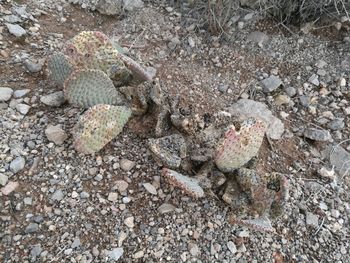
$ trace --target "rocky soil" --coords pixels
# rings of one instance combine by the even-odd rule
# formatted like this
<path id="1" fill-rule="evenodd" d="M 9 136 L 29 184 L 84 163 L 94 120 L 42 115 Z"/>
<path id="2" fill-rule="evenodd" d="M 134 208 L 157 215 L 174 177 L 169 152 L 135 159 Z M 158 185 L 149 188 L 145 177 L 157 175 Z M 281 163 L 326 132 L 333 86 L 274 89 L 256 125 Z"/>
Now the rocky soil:
<path id="1" fill-rule="evenodd" d="M 0 1 L 0 262 L 272 262 L 350 262 L 350 174 L 350 30 L 350 22 L 346 17 L 315 28 L 287 28 L 249 9 L 240 9 L 232 19 L 230 30 L 221 36 L 210 36 L 189 13 L 188 6 L 180 8 L 165 1 L 135 1 L 136 6 L 130 6 L 130 1 L 120 1 L 125 6 L 112 16 L 107 16 L 64 1 L 49 1 L 39 0 L 21 1 Z M 161 176 L 160 169 L 148 150 L 146 140 L 150 132 L 133 120 L 120 136 L 96 155 L 80 155 L 72 147 L 71 131 L 81 111 L 65 103 L 62 92 L 48 79 L 45 64 L 47 56 L 61 47 L 63 42 L 83 30 L 99 30 L 111 37 L 127 50 L 130 56 L 157 70 L 157 76 L 170 96 L 181 95 L 181 110 L 210 116 L 220 110 L 232 109 L 241 98 L 262 102 L 284 124 L 273 127 L 276 137 L 265 141 L 259 155 L 262 170 L 284 173 L 289 180 L 289 199 L 283 216 L 271 224 L 276 230 L 272 233 L 260 232 L 230 223 L 230 216 L 236 212 L 221 200 L 211 197 L 196 200 L 169 186 Z M 248 100 L 241 100 L 241 108 L 247 107 Z M 256 108 L 254 114 L 267 114 Z"/>

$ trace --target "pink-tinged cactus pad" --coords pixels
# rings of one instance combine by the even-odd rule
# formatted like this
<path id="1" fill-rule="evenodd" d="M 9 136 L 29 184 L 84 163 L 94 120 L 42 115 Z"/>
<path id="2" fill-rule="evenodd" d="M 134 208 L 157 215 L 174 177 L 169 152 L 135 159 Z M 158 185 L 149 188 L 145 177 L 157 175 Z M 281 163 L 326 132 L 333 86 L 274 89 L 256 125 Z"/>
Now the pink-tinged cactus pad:
<path id="1" fill-rule="evenodd" d="M 81 116 L 77 124 L 74 126 L 73 131 L 74 146 L 77 151 L 86 154 L 91 154 L 96 152 L 103 148 L 106 144 L 116 137 L 121 132 L 131 115 L 131 110 L 124 106 L 116 106 L 101 104 L 92 107 Z"/>
<path id="2" fill-rule="evenodd" d="M 228 131 L 224 134 L 224 138 L 219 142 L 219 146 L 215 149 L 214 160 L 218 168 L 223 172 L 231 172 L 236 169 L 244 165 L 255 156 L 256 156 L 259 150 L 263 140 L 266 129 L 266 125 L 264 122 L 251 118 L 242 122 L 238 130 L 234 125 L 229 127 Z"/>
<path id="3" fill-rule="evenodd" d="M 199 181 L 193 178 L 186 176 L 183 175 L 175 171 L 171 170 L 167 168 L 163 168 L 162 170 L 162 174 L 167 181 L 172 185 L 175 187 L 179 188 L 185 192 L 187 194 L 193 197 L 198 198 L 204 197 L 204 192 L 200 185 L 199 186 Z"/>

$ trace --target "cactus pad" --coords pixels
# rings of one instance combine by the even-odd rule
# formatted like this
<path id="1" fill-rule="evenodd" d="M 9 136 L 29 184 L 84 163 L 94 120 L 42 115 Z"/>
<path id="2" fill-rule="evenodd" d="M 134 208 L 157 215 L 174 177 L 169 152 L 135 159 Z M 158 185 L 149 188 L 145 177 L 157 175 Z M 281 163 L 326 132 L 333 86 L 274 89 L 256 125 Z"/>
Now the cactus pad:
<path id="1" fill-rule="evenodd" d="M 50 75 L 50 76 L 54 82 L 58 85 L 62 87 L 65 81 L 71 73 L 72 71 L 72 66 L 68 60 L 68 59 L 63 53 L 59 52 L 54 52 L 56 53 L 52 54 L 48 60 L 47 64 Z"/>
<path id="2" fill-rule="evenodd" d="M 69 59 L 70 63 L 76 67 L 82 69 L 97 69 L 106 73 L 115 83 L 118 86 L 122 85 L 129 81 L 131 76 L 129 71 L 126 67 L 118 51 L 114 48 L 112 43 L 107 36 L 100 32 L 94 31 L 83 31 L 66 43 L 63 52 Z"/>
<path id="3" fill-rule="evenodd" d="M 167 168 L 163 168 L 162 170 L 162 174 L 167 180 L 170 184 L 181 189 L 182 190 L 187 194 L 193 196 L 191 197 L 199 198 L 204 197 L 204 192 L 200 185 L 199 186 L 199 181 L 196 179 L 185 176 L 175 171 L 171 170 Z"/>
<path id="4" fill-rule="evenodd" d="M 237 129 L 234 125 L 230 126 L 228 130 L 225 134 L 223 139 L 219 142 L 219 146 L 215 149 L 214 159 L 217 166 L 222 172 L 231 172 L 236 169 L 246 164 L 252 157 L 256 156 L 262 143 L 263 139 L 266 129 L 266 125 L 264 122 L 251 118 L 242 122 Z"/>
<path id="5" fill-rule="evenodd" d="M 124 106 L 116 106 L 101 104 L 100 105 L 96 105 L 91 108 L 82 115 L 73 130 L 74 146 L 77 151 L 86 154 L 91 154 L 96 152 L 103 148 L 106 144 L 116 137 L 120 133 L 127 122 L 131 115 L 131 110 Z"/>
<path id="6" fill-rule="evenodd" d="M 98 104 L 102 104 L 119 105 L 123 103 L 123 98 L 121 94 L 117 91 L 112 82 L 106 74 L 101 71 L 97 70 L 93 70 L 78 70 L 72 73 L 70 77 L 66 81 L 64 84 L 64 93 L 67 100 L 74 105 L 79 107 L 88 108 Z"/>

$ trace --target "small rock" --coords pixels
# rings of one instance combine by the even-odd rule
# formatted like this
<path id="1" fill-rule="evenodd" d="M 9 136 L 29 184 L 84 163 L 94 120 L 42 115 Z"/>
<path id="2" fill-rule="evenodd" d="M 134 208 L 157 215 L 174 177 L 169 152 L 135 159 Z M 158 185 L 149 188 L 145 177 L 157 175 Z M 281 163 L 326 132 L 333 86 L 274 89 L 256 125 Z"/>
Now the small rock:
<path id="1" fill-rule="evenodd" d="M 123 248 L 119 247 L 121 248 L 115 248 L 112 250 L 107 252 L 107 254 L 111 259 L 115 261 L 119 260 L 122 256 L 124 251 Z"/>
<path id="2" fill-rule="evenodd" d="M 229 87 L 229 85 L 222 85 L 222 84 L 218 86 L 218 90 L 223 93 L 226 93 Z"/>
<path id="3" fill-rule="evenodd" d="M 51 200 L 56 201 L 61 201 L 64 197 L 64 195 L 61 189 L 59 189 L 55 191 L 51 197 Z"/>
<path id="4" fill-rule="evenodd" d="M 321 60 L 320 60 L 316 63 L 316 67 L 320 69 L 325 67 L 327 64 L 325 61 Z"/>
<path id="5" fill-rule="evenodd" d="M 157 211 L 162 214 L 168 213 L 173 211 L 177 208 L 171 204 L 165 203 L 163 204 L 159 207 L 158 207 Z"/>
<path id="6" fill-rule="evenodd" d="M 345 127 L 344 120 L 343 118 L 337 118 L 328 123 L 328 128 L 335 131 L 336 130 L 340 130 L 344 128 Z"/>
<path id="7" fill-rule="evenodd" d="M 256 43 L 261 47 L 265 41 L 266 42 L 267 42 L 269 38 L 265 33 L 258 31 L 253 31 L 255 32 L 251 32 L 247 37 L 248 41 L 251 41 Z"/>
<path id="8" fill-rule="evenodd" d="M 157 195 L 157 191 L 156 189 L 152 184 L 148 183 L 144 183 L 143 185 L 148 192 L 154 195 Z"/>
<path id="9" fill-rule="evenodd" d="M 14 191 L 19 186 L 19 182 L 9 181 L 6 186 L 5 186 L 2 188 L 1 189 L 2 194 L 4 195 L 8 195 Z"/>
<path id="10" fill-rule="evenodd" d="M 10 170 L 14 173 L 16 173 L 20 171 L 24 168 L 25 164 L 25 159 L 22 157 L 20 156 L 16 158 L 10 163 Z"/>
<path id="11" fill-rule="evenodd" d="M 279 77 L 272 75 L 271 76 L 261 81 L 261 83 L 263 87 L 263 91 L 266 93 L 271 92 L 275 90 L 283 84 Z"/>
<path id="12" fill-rule="evenodd" d="M 117 182 L 116 180 L 115 186 L 120 193 L 124 192 L 126 191 L 128 187 L 128 183 L 126 181 L 122 180 L 118 180 Z"/>
<path id="13" fill-rule="evenodd" d="M 322 130 L 314 128 L 307 128 L 309 129 L 305 129 L 304 134 L 305 137 L 309 139 L 317 141 L 321 141 L 325 142 L 326 141 L 330 141 L 332 138 L 330 132 L 326 130 Z"/>
<path id="14" fill-rule="evenodd" d="M 7 184 L 8 180 L 8 176 L 7 176 L 4 174 L 0 173 L 0 184 L 1 186 L 5 186 Z"/>
<path id="15" fill-rule="evenodd" d="M 16 110 L 22 114 L 22 115 L 26 115 L 29 111 L 30 110 L 30 106 L 26 104 L 20 103 L 16 105 Z"/>
<path id="16" fill-rule="evenodd" d="M 244 23 L 243 21 L 239 21 L 237 24 L 238 29 L 241 30 L 243 29 L 245 24 Z"/>
<path id="17" fill-rule="evenodd" d="M 27 197 L 23 199 L 24 204 L 27 205 L 32 205 L 32 198 L 31 197 Z"/>
<path id="18" fill-rule="evenodd" d="M 36 223 L 42 223 L 44 220 L 43 216 L 39 215 L 37 215 L 33 217 L 33 221 Z"/>
<path id="19" fill-rule="evenodd" d="M 20 89 L 22 90 L 18 90 L 14 91 L 14 94 L 13 94 L 15 98 L 20 98 L 24 96 L 30 92 L 30 89 Z"/>
<path id="20" fill-rule="evenodd" d="M 310 97 L 306 95 L 303 95 L 299 97 L 300 104 L 304 107 L 309 107 L 310 105 Z"/>
<path id="21" fill-rule="evenodd" d="M 312 226 L 316 228 L 318 227 L 318 215 L 316 215 L 310 212 L 306 212 L 306 223 L 307 225 Z"/>
<path id="22" fill-rule="evenodd" d="M 330 163 L 337 173 L 341 176 L 347 175 L 350 170 L 350 153 L 347 151 L 342 147 L 338 145 L 334 145 L 336 146 L 329 146 L 326 151 L 325 153 L 327 158 L 329 158 Z"/>
<path id="23" fill-rule="evenodd" d="M 98 181 L 99 183 L 103 178 L 102 174 L 97 174 L 94 178 L 94 180 Z"/>
<path id="24" fill-rule="evenodd" d="M 287 87 L 284 89 L 286 93 L 289 97 L 292 97 L 296 95 L 296 89 L 293 87 Z"/>
<path id="25" fill-rule="evenodd" d="M 254 14 L 255 13 L 249 13 L 245 15 L 243 19 L 246 21 L 247 21 L 253 18 Z"/>
<path id="26" fill-rule="evenodd" d="M 124 224 L 130 228 L 133 228 L 134 226 L 134 217 L 129 217 L 124 220 Z"/>
<path id="27" fill-rule="evenodd" d="M 318 75 L 314 74 L 309 78 L 308 82 L 316 86 L 319 86 L 320 83 L 318 79 Z"/>
<path id="28" fill-rule="evenodd" d="M 0 87 L 0 102 L 5 102 L 11 99 L 13 92 L 14 91 L 10 88 L 6 87 Z"/>
<path id="29" fill-rule="evenodd" d="M 36 73 L 41 71 L 42 67 L 43 66 L 39 63 L 36 63 L 30 60 L 25 60 L 24 63 L 25 68 L 31 73 Z"/>
<path id="30" fill-rule="evenodd" d="M 317 75 L 321 76 L 322 77 L 326 75 L 328 73 L 323 69 L 318 69 L 317 71 Z"/>
<path id="31" fill-rule="evenodd" d="M 56 125 L 56 126 L 49 124 L 51 125 L 48 125 L 45 131 L 46 136 L 48 140 L 53 142 L 57 145 L 62 145 L 64 142 L 68 137 L 66 133 L 61 127 L 61 125 Z"/>
<path id="32" fill-rule="evenodd" d="M 339 86 L 341 87 L 345 87 L 346 85 L 346 79 L 344 78 L 340 78 L 339 82 Z"/>
<path id="33" fill-rule="evenodd" d="M 138 259 L 143 257 L 144 256 L 144 252 L 142 250 L 137 252 L 133 255 L 134 260 L 135 259 Z"/>
<path id="34" fill-rule="evenodd" d="M 78 248 L 81 244 L 80 239 L 79 238 L 75 238 L 72 243 L 71 246 L 72 249 Z"/>
<path id="35" fill-rule="evenodd" d="M 199 252 L 199 248 L 197 244 L 190 243 L 189 246 L 189 251 L 192 256 L 196 256 L 198 255 L 200 251 Z"/>
<path id="36" fill-rule="evenodd" d="M 41 245 L 39 244 L 36 245 L 31 249 L 30 254 L 31 258 L 32 258 L 36 259 L 39 255 L 40 257 L 40 255 L 42 251 Z"/>
<path id="37" fill-rule="evenodd" d="M 42 96 L 40 99 L 40 101 L 44 104 L 48 106 L 57 107 L 61 106 L 65 102 L 64 93 L 61 91 L 57 91 L 59 92 L 52 93 L 48 95 Z"/>
<path id="38" fill-rule="evenodd" d="M 322 167 L 318 172 L 319 173 L 321 177 L 333 180 L 337 177 L 336 176 L 334 169 L 327 169 L 326 167 Z"/>
<path id="39" fill-rule="evenodd" d="M 279 106 L 286 104 L 289 104 L 290 100 L 290 99 L 291 98 L 286 95 L 281 94 L 279 95 L 275 98 L 275 103 L 278 107 Z"/>
<path id="40" fill-rule="evenodd" d="M 109 194 L 107 199 L 112 202 L 117 202 L 118 200 L 118 195 L 119 197 L 118 193 L 112 192 L 110 193 Z"/>
<path id="41" fill-rule="evenodd" d="M 27 227 L 26 226 L 25 233 L 28 234 L 36 232 L 39 230 L 39 225 L 36 223 L 30 223 Z"/>
<path id="42" fill-rule="evenodd" d="M 125 171 L 129 171 L 135 166 L 135 162 L 132 161 L 127 159 L 123 159 L 120 161 L 120 165 L 121 169 Z"/>
<path id="43" fill-rule="evenodd" d="M 144 5 L 143 1 L 141 0 L 123 0 L 123 8 L 127 11 L 134 11 L 134 10 L 142 8 Z"/>
<path id="44" fill-rule="evenodd" d="M 238 251 L 237 250 L 236 245 L 231 241 L 230 240 L 227 244 L 227 247 L 233 255 L 234 254 Z"/>
<path id="45" fill-rule="evenodd" d="M 20 26 L 16 24 L 12 24 L 6 23 L 7 28 L 9 32 L 13 35 L 17 37 L 21 37 L 25 35 L 26 35 L 26 30 L 24 29 Z"/>
<path id="46" fill-rule="evenodd" d="M 80 193 L 80 198 L 85 199 L 86 199 L 90 197 L 90 194 L 84 191 Z"/>

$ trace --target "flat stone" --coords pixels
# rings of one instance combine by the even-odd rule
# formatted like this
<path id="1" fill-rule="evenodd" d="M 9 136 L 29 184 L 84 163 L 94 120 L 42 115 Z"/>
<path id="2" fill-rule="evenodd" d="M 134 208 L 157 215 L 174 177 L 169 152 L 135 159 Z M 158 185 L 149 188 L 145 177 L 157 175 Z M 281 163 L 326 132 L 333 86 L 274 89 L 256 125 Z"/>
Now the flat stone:
<path id="1" fill-rule="evenodd" d="M 37 259 L 36 258 L 41 254 L 43 249 L 42 249 L 40 244 L 35 245 L 31 250 L 30 253 L 31 258 Z"/>
<path id="2" fill-rule="evenodd" d="M 20 103 L 16 105 L 16 110 L 22 114 L 22 115 L 26 115 L 29 111 L 31 107 L 29 105 L 21 103 Z"/>
<path id="3" fill-rule="evenodd" d="M 230 240 L 227 244 L 227 247 L 232 254 L 233 254 L 237 253 L 237 249 L 235 244 L 231 241 Z"/>
<path id="4" fill-rule="evenodd" d="M 279 106 L 287 104 L 289 104 L 291 99 L 290 98 L 289 96 L 283 94 L 279 94 L 275 99 L 275 104 Z"/>
<path id="5" fill-rule="evenodd" d="M 52 125 L 48 125 L 45 131 L 46 136 L 48 139 L 48 140 L 53 142 L 57 145 L 62 145 L 64 142 L 68 137 L 66 133 L 61 127 L 61 125 L 55 125 L 57 126 Z"/>
<path id="6" fill-rule="evenodd" d="M 134 217 L 129 217 L 124 220 L 124 224 L 130 228 L 133 228 L 134 226 Z"/>
<path id="7" fill-rule="evenodd" d="M 20 98 L 24 96 L 30 92 L 30 89 L 23 89 L 19 90 L 15 90 L 13 94 L 15 98 Z"/>
<path id="8" fill-rule="evenodd" d="M 39 230 L 39 225 L 36 223 L 30 223 L 25 229 L 25 233 L 28 234 L 36 232 Z"/>
<path id="9" fill-rule="evenodd" d="M 10 170 L 14 173 L 16 173 L 20 171 L 24 168 L 25 164 L 25 159 L 23 157 L 19 156 L 20 157 L 16 157 L 10 164 Z"/>
<path id="10" fill-rule="evenodd" d="M 117 202 L 118 200 L 118 195 L 119 197 L 118 193 L 112 192 L 108 194 L 108 198 L 107 199 L 112 202 Z"/>
<path id="11" fill-rule="evenodd" d="M 162 205 L 158 207 L 157 211 L 162 214 L 168 213 L 174 211 L 175 211 L 176 207 L 171 204 L 167 203 L 166 203 L 162 204 Z"/>
<path id="12" fill-rule="evenodd" d="M 125 181 L 123 180 L 119 180 L 115 182 L 115 186 L 120 193 L 121 193 L 126 191 L 128 187 L 128 183 Z"/>
<path id="13" fill-rule="evenodd" d="M 107 254 L 110 258 L 110 259 L 115 261 L 119 260 L 122 256 L 124 252 L 123 248 L 119 247 L 120 248 L 115 248 L 110 251 L 107 252 Z"/>
<path id="14" fill-rule="evenodd" d="M 10 88 L 6 87 L 0 87 L 0 102 L 5 102 L 11 99 L 13 92 L 14 91 Z"/>
<path id="15" fill-rule="evenodd" d="M 23 63 L 26 69 L 31 73 L 37 73 L 41 71 L 42 67 L 43 66 L 39 63 L 36 63 L 30 60 L 25 60 Z"/>
<path id="16" fill-rule="evenodd" d="M 81 244 L 80 239 L 79 238 L 75 238 L 72 243 L 71 246 L 72 249 L 78 248 Z"/>
<path id="17" fill-rule="evenodd" d="M 319 86 L 320 82 L 319 81 L 318 76 L 317 74 L 313 74 L 308 80 L 308 82 L 316 86 Z"/>
<path id="18" fill-rule="evenodd" d="M 254 42 L 258 44 L 260 46 L 262 46 L 264 42 L 267 42 L 269 38 L 265 33 L 258 31 L 254 31 L 254 32 L 249 33 L 247 37 L 248 41 Z"/>
<path id="19" fill-rule="evenodd" d="M 310 226 L 317 228 L 318 226 L 318 215 L 316 215 L 310 212 L 306 212 L 306 223 L 309 227 Z"/>
<path id="20" fill-rule="evenodd" d="M 144 183 L 143 185 L 146 190 L 150 193 L 154 195 L 157 195 L 157 191 L 156 189 L 152 184 L 148 183 Z"/>
<path id="21" fill-rule="evenodd" d="M 129 171 L 134 167 L 136 163 L 130 160 L 126 159 L 122 159 L 121 161 L 120 159 L 120 165 L 121 169 L 125 171 Z"/>
<path id="22" fill-rule="evenodd" d="M 235 117 L 236 117 L 238 121 L 242 121 L 248 118 L 257 118 L 265 122 L 268 126 L 266 134 L 270 139 L 276 140 L 280 139 L 284 131 L 284 125 L 281 120 L 274 116 L 267 106 L 263 103 L 252 100 L 246 99 L 241 99 L 225 110 L 227 110 L 230 113 Z"/>
<path id="23" fill-rule="evenodd" d="M 316 67 L 320 69 L 325 67 L 327 64 L 324 60 L 320 60 L 316 63 Z"/>
<path id="24" fill-rule="evenodd" d="M 280 87 L 283 84 L 279 77 L 275 76 L 276 75 L 271 75 L 271 76 L 261 81 L 262 86 L 265 93 L 268 93 L 273 91 Z"/>
<path id="25" fill-rule="evenodd" d="M 19 183 L 18 182 L 10 181 L 2 188 L 1 187 L 1 191 L 3 195 L 8 195 L 14 191 L 16 190 L 16 189 L 19 185 Z"/>
<path id="26" fill-rule="evenodd" d="M 7 176 L 4 174 L 0 173 L 0 186 L 5 186 L 7 184 L 8 180 L 8 176 Z"/>
<path id="27" fill-rule="evenodd" d="M 292 97 L 296 95 L 296 89 L 293 87 L 287 87 L 284 89 L 286 93 L 289 97 Z"/>
<path id="28" fill-rule="evenodd" d="M 58 107 L 64 104 L 65 101 L 64 94 L 62 91 L 58 91 L 41 97 L 40 100 L 43 104 L 48 105 L 46 106 Z"/>
<path id="29" fill-rule="evenodd" d="M 342 118 L 337 118 L 328 123 L 328 128 L 335 131 L 338 130 L 340 130 L 344 128 L 345 126 L 344 119 Z"/>
<path id="30" fill-rule="evenodd" d="M 133 255 L 134 260 L 135 259 L 143 258 L 144 254 L 144 253 L 142 250 L 137 252 Z"/>
<path id="31" fill-rule="evenodd" d="M 330 146 L 323 152 L 323 156 L 328 159 L 329 159 L 331 166 L 334 166 L 335 171 L 341 176 L 345 176 L 344 175 L 349 173 L 350 169 L 350 153 L 344 149 L 344 148 L 339 145 L 333 145 L 335 146 Z"/>
<path id="32" fill-rule="evenodd" d="M 61 189 L 57 189 L 53 194 L 51 197 L 51 200 L 56 201 L 61 201 L 64 197 L 63 191 Z"/>
<path id="33" fill-rule="evenodd" d="M 321 141 L 325 142 L 326 141 L 330 141 L 332 138 L 330 133 L 328 130 L 324 130 L 313 128 L 306 128 L 304 132 L 304 136 L 309 139 L 317 141 Z"/>
<path id="34" fill-rule="evenodd" d="M 21 37 L 25 35 L 26 35 L 26 30 L 24 29 L 20 26 L 16 24 L 14 24 L 6 23 L 7 28 L 10 33 L 11 34 L 17 37 Z"/>
<path id="35" fill-rule="evenodd" d="M 123 8 L 127 11 L 133 11 L 141 8 L 145 5 L 144 4 L 142 0 L 123 0 Z"/>
<path id="36" fill-rule="evenodd" d="M 122 2 L 123 4 L 123 0 L 101 0 L 96 2 L 98 2 L 98 3 L 96 7 L 97 11 L 101 13 L 101 14 L 110 15 L 118 15 L 122 13 L 123 7 Z"/>

